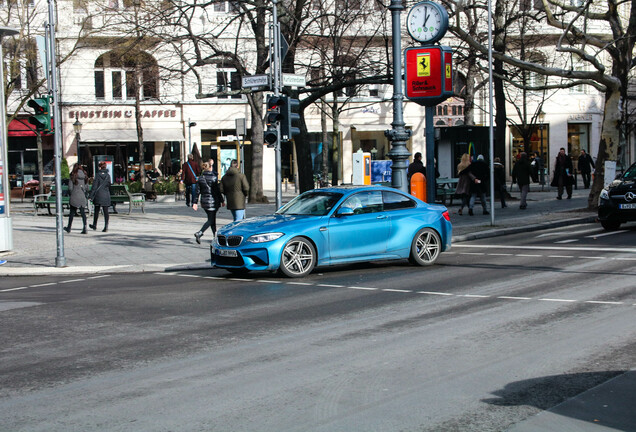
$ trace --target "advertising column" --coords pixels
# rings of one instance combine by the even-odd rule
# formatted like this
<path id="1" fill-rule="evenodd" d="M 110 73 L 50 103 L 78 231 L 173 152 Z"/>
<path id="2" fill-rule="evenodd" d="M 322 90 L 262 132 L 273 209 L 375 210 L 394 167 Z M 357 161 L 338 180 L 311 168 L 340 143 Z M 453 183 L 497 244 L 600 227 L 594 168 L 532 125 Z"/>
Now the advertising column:
<path id="1" fill-rule="evenodd" d="M 8 149 L 6 115 L 6 111 L 4 89 L 5 83 L 4 79 L 3 68 L 0 66 L 0 120 L 0 159 L 0 252 L 7 251 L 13 249 L 12 229 L 12 222 L 10 214 L 10 191 L 8 179 Z M 3 36 L 13 35 L 19 32 L 15 29 L 4 27 L 0 27 L 0 65 L 3 61 L 2 40 Z"/>

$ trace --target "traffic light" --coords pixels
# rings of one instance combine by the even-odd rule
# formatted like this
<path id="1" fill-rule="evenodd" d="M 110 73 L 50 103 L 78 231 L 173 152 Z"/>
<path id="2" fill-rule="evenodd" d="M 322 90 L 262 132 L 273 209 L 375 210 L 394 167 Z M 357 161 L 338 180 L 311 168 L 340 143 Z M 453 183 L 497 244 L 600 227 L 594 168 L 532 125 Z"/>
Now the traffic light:
<path id="1" fill-rule="evenodd" d="M 281 139 L 285 141 L 291 141 L 294 135 L 300 134 L 300 129 L 294 125 L 300 121 L 300 115 L 298 111 L 300 105 L 300 101 L 296 99 L 285 97 L 285 105 L 280 108 L 283 115 L 281 119 Z"/>
<path id="2" fill-rule="evenodd" d="M 265 120 L 267 128 L 264 134 L 264 140 L 270 147 L 275 145 L 278 140 L 278 126 L 282 117 L 283 106 L 285 105 L 284 97 L 268 95 L 267 100 L 267 110 Z"/>
<path id="3" fill-rule="evenodd" d="M 27 104 L 29 107 L 33 108 L 35 112 L 34 115 L 29 117 L 29 123 L 33 124 L 39 132 L 52 132 L 52 121 L 50 109 L 50 100 L 48 96 L 29 100 Z"/>

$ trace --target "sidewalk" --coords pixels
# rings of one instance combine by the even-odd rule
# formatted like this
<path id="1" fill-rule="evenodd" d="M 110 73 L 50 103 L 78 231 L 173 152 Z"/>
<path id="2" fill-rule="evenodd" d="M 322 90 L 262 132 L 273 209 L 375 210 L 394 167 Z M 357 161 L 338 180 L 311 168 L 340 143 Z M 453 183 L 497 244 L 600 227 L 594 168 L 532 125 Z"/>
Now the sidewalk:
<path id="1" fill-rule="evenodd" d="M 202 239 L 201 246 L 196 243 L 193 234 L 204 222 L 205 214 L 201 209 L 197 212 L 186 206 L 184 200 L 175 203 L 147 203 L 145 215 L 137 208 L 129 215 L 122 213 L 111 215 L 108 233 L 102 233 L 103 215 L 99 219 L 97 231 L 91 231 L 86 235 L 80 235 L 82 224 L 80 217 L 76 217 L 71 234 L 64 233 L 64 253 L 67 267 L 55 268 L 57 252 L 56 229 L 56 217 L 45 215 L 34 216 L 30 203 L 12 203 L 14 250 L 0 254 L 0 259 L 7 259 L 7 264 L 0 266 L 0 275 L 70 274 L 110 272 L 147 272 L 209 267 L 209 230 Z M 475 205 L 475 216 L 458 215 L 459 200 L 455 200 L 449 208 L 453 225 L 453 242 L 593 221 L 596 213 L 586 211 L 588 191 L 583 189 L 575 190 L 572 200 L 555 200 L 556 193 L 548 187 L 543 193 L 535 186 L 529 195 L 528 210 L 519 210 L 518 191 L 514 192 L 508 208 L 502 209 L 497 201 L 495 207 L 495 226 L 491 226 L 491 216 L 483 215 L 480 204 Z M 247 217 L 269 214 L 275 212 L 275 191 L 265 191 L 271 204 L 248 204 L 246 211 Z M 217 214 L 218 228 L 232 221 L 231 213 L 223 207 Z M 294 195 L 293 190 L 283 193 L 283 203 L 288 202 Z M 123 210 L 127 210 L 127 206 L 118 206 Z M 65 214 L 64 223 L 68 220 Z"/>

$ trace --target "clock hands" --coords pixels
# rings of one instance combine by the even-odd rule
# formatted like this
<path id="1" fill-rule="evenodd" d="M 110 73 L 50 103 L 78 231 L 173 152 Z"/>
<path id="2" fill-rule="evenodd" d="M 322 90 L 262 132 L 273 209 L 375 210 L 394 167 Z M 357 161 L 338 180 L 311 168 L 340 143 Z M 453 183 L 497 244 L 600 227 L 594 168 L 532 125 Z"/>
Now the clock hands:
<path id="1" fill-rule="evenodd" d="M 424 29 L 426 29 L 426 24 L 428 20 L 429 16 L 428 13 L 428 9 L 425 9 L 425 13 L 423 25 Z"/>

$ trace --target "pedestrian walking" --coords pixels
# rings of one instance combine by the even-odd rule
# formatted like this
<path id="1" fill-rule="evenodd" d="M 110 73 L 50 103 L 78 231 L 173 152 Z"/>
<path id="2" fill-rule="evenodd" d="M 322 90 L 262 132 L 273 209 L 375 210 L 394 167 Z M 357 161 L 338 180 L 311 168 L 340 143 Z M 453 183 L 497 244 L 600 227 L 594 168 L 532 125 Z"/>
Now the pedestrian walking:
<path id="1" fill-rule="evenodd" d="M 216 214 L 219 208 L 225 205 L 222 194 L 219 187 L 218 176 L 209 162 L 203 163 L 203 172 L 199 177 L 197 183 L 196 193 L 193 197 L 193 201 L 192 208 L 197 212 L 199 197 L 201 198 L 201 206 L 206 213 L 207 217 L 207 221 L 203 225 L 199 231 L 194 234 L 196 242 L 200 244 L 200 239 L 208 228 L 211 228 L 214 237 L 216 233 Z"/>
<path id="2" fill-rule="evenodd" d="M 92 230 L 96 230 L 99 216 L 100 208 L 103 209 L 104 219 L 105 224 L 102 232 L 108 232 L 109 216 L 109 208 L 111 204 L 110 193 L 109 189 L 111 184 L 110 174 L 106 168 L 107 166 L 106 162 L 103 161 L 99 163 L 99 170 L 96 174 L 90 193 L 90 199 L 94 205 L 93 224 L 89 225 Z"/>
<path id="3" fill-rule="evenodd" d="M 191 203 L 195 201 L 193 199 L 196 193 L 197 180 L 201 172 L 198 164 L 194 162 L 194 157 L 192 154 L 188 154 L 187 158 L 188 158 L 187 162 L 182 165 L 181 176 L 181 182 L 185 184 L 185 192 L 186 206 L 190 207 Z"/>
<path id="4" fill-rule="evenodd" d="M 249 192 L 249 185 L 245 175 L 238 170 L 238 161 L 235 159 L 231 161 L 230 167 L 222 178 L 220 184 L 220 191 L 226 196 L 227 209 L 231 211 L 234 221 L 238 221 L 245 218 L 245 206 L 246 198 Z"/>
<path id="5" fill-rule="evenodd" d="M 531 177 L 533 182 L 536 183 L 544 184 L 543 173 L 544 166 L 543 159 L 536 150 L 533 154 L 533 158 L 531 162 Z"/>
<path id="6" fill-rule="evenodd" d="M 70 233 L 74 217 L 75 217 L 79 208 L 83 223 L 83 228 L 80 234 L 87 234 L 87 224 L 86 209 L 88 202 L 86 197 L 88 188 L 87 182 L 88 180 L 88 175 L 80 164 L 76 162 L 70 175 L 69 188 L 70 197 L 69 199 L 70 211 L 67 226 L 63 229 L 68 233 Z"/>
<path id="7" fill-rule="evenodd" d="M 564 189 L 564 187 L 567 193 L 567 199 L 571 199 L 572 195 L 573 171 L 571 158 L 566 154 L 564 148 L 560 148 L 559 153 L 556 158 L 553 179 L 550 185 L 558 188 L 558 194 L 556 198 L 561 201 Z"/>
<path id="8" fill-rule="evenodd" d="M 584 188 L 587 189 L 590 187 L 591 175 L 592 169 L 595 169 L 595 165 L 593 160 L 591 156 L 585 152 L 582 148 L 580 151 L 580 155 L 578 159 L 578 168 L 583 180 Z"/>
<path id="9" fill-rule="evenodd" d="M 470 171 L 470 166 L 471 162 L 469 154 L 464 153 L 461 158 L 460 162 L 457 166 L 458 178 L 458 182 L 455 193 L 461 197 L 461 206 L 457 213 L 462 216 L 464 206 L 468 208 L 470 192 L 470 186 L 475 177 Z"/>
<path id="10" fill-rule="evenodd" d="M 502 209 L 507 207 L 505 199 L 507 194 L 506 183 L 506 179 L 505 168 L 501 161 L 499 157 L 494 158 L 494 180 L 495 190 L 498 192 L 500 199 Z"/>
<path id="11" fill-rule="evenodd" d="M 520 209 L 524 211 L 527 207 L 527 196 L 529 192 L 529 186 L 532 173 L 532 167 L 530 163 L 526 152 L 521 152 L 519 160 L 515 164 L 512 171 L 512 178 L 513 184 L 518 184 L 521 192 L 520 201 Z"/>
<path id="12" fill-rule="evenodd" d="M 420 152 L 416 152 L 414 156 L 413 162 L 409 164 L 407 172 L 407 180 L 409 184 L 411 179 L 412 175 L 419 172 L 426 176 L 426 171 L 422 161 L 422 155 Z"/>
<path id="13" fill-rule="evenodd" d="M 489 214 L 485 193 L 487 189 L 487 182 L 489 175 L 489 169 L 484 159 L 483 155 L 479 154 L 475 162 L 471 163 L 470 168 L 471 173 L 473 174 L 475 178 L 470 187 L 471 196 L 469 202 L 469 215 L 474 215 L 473 208 L 477 197 L 479 196 L 481 203 L 484 215 L 490 215 Z"/>

